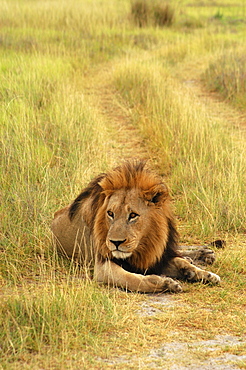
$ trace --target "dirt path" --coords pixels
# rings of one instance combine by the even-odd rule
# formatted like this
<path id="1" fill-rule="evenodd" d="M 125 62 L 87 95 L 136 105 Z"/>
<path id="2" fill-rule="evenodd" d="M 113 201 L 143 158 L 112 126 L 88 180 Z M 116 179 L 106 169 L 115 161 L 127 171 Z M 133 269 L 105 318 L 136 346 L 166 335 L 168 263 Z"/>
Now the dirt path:
<path id="1" fill-rule="evenodd" d="M 209 92 L 204 86 L 198 78 L 197 79 L 185 80 L 183 81 L 186 86 L 202 104 L 204 104 L 207 108 L 211 117 L 218 118 L 223 121 L 228 125 L 232 125 L 237 128 L 238 128 L 244 132 L 246 132 L 246 113 L 238 109 L 234 108 L 223 99 L 218 93 L 214 92 Z"/>
<path id="2" fill-rule="evenodd" d="M 118 368 L 133 369 L 140 368 L 147 369 L 212 370 L 235 370 L 241 368 L 236 365 L 246 361 L 246 356 L 234 355 L 224 352 L 223 348 L 228 347 L 232 348 L 244 343 L 246 343 L 246 338 L 239 338 L 227 335 L 218 335 L 212 340 L 189 343 L 174 341 L 170 343 L 165 343 L 164 337 L 160 342 L 159 348 L 151 349 L 145 355 L 138 358 L 136 355 L 130 358 L 124 355 L 107 360 L 98 357 L 99 366 L 104 368 Z M 121 99 L 113 85 L 112 66 L 106 64 L 102 69 L 97 70 L 84 81 L 85 94 L 93 106 L 97 108 L 99 114 L 103 119 L 109 131 L 107 146 L 109 150 L 108 156 L 110 165 L 114 166 L 124 159 L 135 158 L 147 159 L 151 161 L 151 153 L 144 143 L 137 129 L 133 126 L 129 109 Z M 209 110 L 209 114 L 216 119 L 222 120 L 227 124 L 231 124 L 246 132 L 246 115 L 244 115 L 221 100 L 218 95 L 208 93 L 202 85 L 198 77 L 192 80 L 186 79 L 182 81 L 190 93 Z M 157 318 L 162 312 L 162 310 L 171 310 L 178 309 L 179 303 L 170 295 L 165 294 L 157 296 L 148 296 L 144 303 L 139 304 L 139 311 L 136 313 L 141 316 L 152 316 Z"/>
<path id="3" fill-rule="evenodd" d="M 85 89 L 87 97 L 98 111 L 98 113 L 103 119 L 109 132 L 108 136 L 109 140 L 107 144 L 109 151 L 108 156 L 110 165 L 114 166 L 118 164 L 123 160 L 132 158 L 148 160 L 148 162 L 151 158 L 151 155 L 148 149 L 145 145 L 136 127 L 134 127 L 132 123 L 129 109 L 122 100 L 113 85 L 112 66 L 105 65 L 101 70 L 96 70 L 94 74 L 89 76 L 85 81 Z"/>
<path id="4" fill-rule="evenodd" d="M 185 65 L 180 65 L 176 74 L 176 78 L 187 88 L 189 92 L 193 94 L 195 99 L 205 106 L 207 110 L 212 118 L 219 119 L 226 124 L 231 125 L 242 130 L 245 134 L 246 130 L 246 112 L 239 109 L 235 108 L 218 93 L 210 91 L 204 86 L 204 82 L 202 80 L 202 76 L 207 68 L 209 67 L 209 60 L 205 61 L 206 62 L 200 61 L 199 62 Z"/>
<path id="5" fill-rule="evenodd" d="M 85 78 L 84 82 L 84 88 L 85 94 L 90 101 L 93 107 L 97 107 L 98 113 L 102 117 L 109 132 L 107 145 L 108 149 L 108 162 L 111 166 L 115 166 L 125 159 L 135 158 L 147 160 L 158 172 L 158 164 L 153 155 L 145 144 L 137 128 L 132 124 L 130 108 L 127 106 L 113 85 L 113 66 L 109 63 L 96 70 Z M 180 73 L 178 79 L 194 97 L 200 104 L 204 105 L 212 118 L 221 120 L 227 125 L 232 125 L 243 133 L 241 134 L 246 134 L 246 113 L 229 105 L 218 93 L 208 91 L 200 80 L 201 70 L 192 70 L 192 80 L 187 77 L 191 75 L 189 70 L 185 70 Z"/>

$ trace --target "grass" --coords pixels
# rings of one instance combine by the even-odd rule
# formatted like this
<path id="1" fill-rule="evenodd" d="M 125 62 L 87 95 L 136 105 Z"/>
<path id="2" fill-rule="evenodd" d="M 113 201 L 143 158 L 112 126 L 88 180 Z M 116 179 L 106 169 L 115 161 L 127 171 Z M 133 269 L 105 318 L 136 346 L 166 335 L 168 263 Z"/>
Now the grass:
<path id="1" fill-rule="evenodd" d="M 45 348 L 49 351 L 51 355 L 57 352 L 57 350 L 62 351 L 64 359 L 68 353 L 82 347 L 98 346 L 98 340 L 104 331 L 115 330 L 114 325 L 111 325 L 114 314 L 114 306 L 103 290 L 98 289 L 85 283 L 79 284 L 74 283 L 52 284 L 49 279 L 49 284 L 45 284 L 41 286 L 42 294 L 38 291 L 30 293 L 27 288 L 17 294 L 14 298 L 6 299 L 5 305 L 2 308 L 1 314 L 8 319 L 1 326 L 1 333 L 4 333 L 1 339 L 2 347 L 2 355 L 11 361 L 12 356 L 18 359 L 23 352 L 28 352 L 33 354 L 42 353 Z M 64 321 L 66 324 L 64 328 Z"/>
<path id="2" fill-rule="evenodd" d="M 2 242 L 11 254 L 16 255 L 15 247 L 19 255 L 19 246 L 21 246 L 21 254 L 29 255 L 30 250 L 42 248 L 42 239 L 47 233 L 47 227 L 50 216 L 51 210 L 60 205 L 63 201 L 65 192 L 68 197 L 77 190 L 72 186 L 81 186 L 81 176 L 88 180 L 93 172 L 99 170 L 94 163 L 96 158 L 101 157 L 101 164 L 105 159 L 100 151 L 99 144 L 103 139 L 103 130 L 99 130 L 100 122 L 96 120 L 94 113 L 84 104 L 82 95 L 77 93 L 72 81 L 69 81 L 69 75 L 72 68 L 67 62 L 59 58 L 51 58 L 46 56 L 26 55 L 19 53 L 15 58 L 11 52 L 10 56 L 2 56 L 2 72 L 1 77 L 4 83 L 1 88 L 2 103 L 1 108 L 1 141 L 2 163 L 1 184 L 3 200 L 1 207 L 6 216 L 2 220 Z M 82 158 L 81 153 L 87 153 Z"/>
<path id="3" fill-rule="evenodd" d="M 224 98 L 233 103 L 241 108 L 245 109 L 246 87 L 246 76 L 245 72 L 246 64 L 245 52 L 245 48 L 243 46 L 237 49 L 227 50 L 225 55 L 223 51 L 220 56 L 213 62 L 209 66 L 205 73 L 204 78 L 208 86 L 212 91 L 216 91 L 220 93 Z"/>
<path id="4" fill-rule="evenodd" d="M 243 131 L 231 127 L 220 118 L 212 116 L 210 110 L 186 88 L 183 81 L 199 76 L 217 82 L 218 90 L 226 82 L 227 90 L 233 87 L 233 100 L 240 101 L 240 107 L 244 110 L 241 87 L 243 62 L 243 45 L 245 26 L 241 20 L 246 9 L 232 0 L 218 10 L 217 4 L 181 1 L 175 13 L 175 22 L 165 29 L 151 25 L 141 28 L 131 23 L 131 1 L 104 1 L 99 4 L 91 0 L 82 2 L 14 0 L 0 4 L 0 70 L 1 84 L 0 88 L 1 212 L 0 266 L 1 296 L 0 313 L 1 369 L 24 369 L 127 368 L 148 368 L 150 348 L 159 348 L 163 342 L 195 341 L 214 337 L 220 332 L 244 338 L 245 332 L 244 300 L 245 284 L 245 140 Z M 85 184 L 96 174 L 108 168 L 112 162 L 112 147 L 117 148 L 118 135 L 116 122 L 108 122 L 98 106 L 98 93 L 104 93 L 101 87 L 105 82 L 105 67 L 113 81 L 112 92 L 117 87 L 119 103 L 131 118 L 160 172 L 165 175 L 172 191 L 178 216 L 182 242 L 205 242 L 216 236 L 227 239 L 227 248 L 218 252 L 218 259 L 212 270 L 222 276 L 222 285 L 218 287 L 184 284 L 185 293 L 171 298 L 175 305 L 160 306 L 159 315 L 143 317 L 138 314 L 139 307 L 150 300 L 145 295 L 131 294 L 97 285 L 89 279 L 90 273 L 57 256 L 53 250 L 49 227 L 53 212 L 71 201 Z M 221 353 L 231 352 L 246 353 L 244 344 L 236 349 L 220 348 Z M 194 356 L 194 361 L 203 354 L 199 351 Z"/>
<path id="5" fill-rule="evenodd" d="M 169 3 L 156 0 L 152 1 L 142 0 L 136 0 L 131 2 L 131 15 L 133 20 L 135 24 L 141 28 L 152 25 L 155 27 L 160 27 L 169 26 L 173 24 L 174 20 L 175 10 L 173 6 Z"/>

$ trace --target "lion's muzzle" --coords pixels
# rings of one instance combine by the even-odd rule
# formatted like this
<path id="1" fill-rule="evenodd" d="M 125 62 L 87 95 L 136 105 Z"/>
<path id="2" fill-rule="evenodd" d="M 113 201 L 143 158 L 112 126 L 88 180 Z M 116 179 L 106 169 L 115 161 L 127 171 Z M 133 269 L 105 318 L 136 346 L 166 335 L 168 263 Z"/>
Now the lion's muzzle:
<path id="1" fill-rule="evenodd" d="M 126 242 L 126 239 L 122 240 L 115 240 L 109 239 L 107 243 L 108 248 L 109 248 L 112 253 L 113 257 L 117 258 L 118 259 L 125 259 L 131 256 L 132 252 L 129 252 L 129 247 L 126 245 L 123 244 Z"/>
<path id="2" fill-rule="evenodd" d="M 110 243 L 114 244 L 117 250 L 119 249 L 117 248 L 127 240 L 125 239 L 123 240 L 110 240 Z"/>

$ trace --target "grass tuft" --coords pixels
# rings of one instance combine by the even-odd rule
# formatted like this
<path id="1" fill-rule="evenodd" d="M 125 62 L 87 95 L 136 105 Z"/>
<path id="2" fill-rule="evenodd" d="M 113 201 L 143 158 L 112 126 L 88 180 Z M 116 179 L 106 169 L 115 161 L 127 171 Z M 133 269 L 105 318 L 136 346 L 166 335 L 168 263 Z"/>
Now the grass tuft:
<path id="1" fill-rule="evenodd" d="M 214 62 L 212 62 L 205 73 L 204 78 L 207 84 L 210 89 L 218 92 L 226 99 L 239 106 L 242 108 L 246 109 L 246 75 L 246 50 L 243 46 L 243 48 L 236 50 L 227 50 L 222 53 Z"/>
<path id="2" fill-rule="evenodd" d="M 166 26 L 170 26 L 173 24 L 174 20 L 175 11 L 173 7 L 171 5 L 167 3 L 162 3 L 164 2 L 160 1 L 153 5 L 153 12 L 154 24 L 157 26 L 163 27 Z"/>
<path id="3" fill-rule="evenodd" d="M 146 0 L 135 0 L 137 1 L 133 1 L 131 7 L 131 14 L 136 25 L 140 27 L 144 27 L 148 24 L 149 20 L 149 6 Z"/>
<path id="4" fill-rule="evenodd" d="M 170 26 L 173 24 L 175 11 L 173 7 L 168 3 L 164 3 L 158 0 L 151 1 L 147 0 L 133 0 L 131 6 L 131 14 L 134 21 L 136 25 L 140 27 L 140 28 L 153 25 L 154 27 L 159 26 L 159 27 Z"/>

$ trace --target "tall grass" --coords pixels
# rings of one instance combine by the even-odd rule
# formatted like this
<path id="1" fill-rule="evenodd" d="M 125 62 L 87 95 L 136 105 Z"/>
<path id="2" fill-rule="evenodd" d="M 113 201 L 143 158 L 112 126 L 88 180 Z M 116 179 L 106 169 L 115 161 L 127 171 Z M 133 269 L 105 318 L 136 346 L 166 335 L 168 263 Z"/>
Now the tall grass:
<path id="1" fill-rule="evenodd" d="M 71 199 L 79 188 L 90 178 L 91 174 L 98 171 L 97 164 L 100 160 L 100 171 L 105 159 L 100 148 L 103 141 L 103 131 L 100 127 L 100 122 L 96 120 L 92 110 L 85 104 L 82 93 L 77 93 L 74 84 L 68 81 L 71 73 L 71 66 L 61 59 L 38 56 L 25 56 L 21 54 L 14 58 L 2 54 L 1 63 L 1 79 L 3 83 L 0 91 L 2 102 L 0 110 L 1 124 L 0 132 L 1 156 L 1 185 L 2 193 L 1 210 L 4 215 L 2 219 L 2 240 L 8 259 L 12 256 L 17 264 L 21 263 L 20 254 L 32 255 L 44 242 L 48 224 L 53 210 Z M 5 263 L 5 256 L 1 255 Z M 12 270 L 9 265 L 8 272 Z"/>
<path id="2" fill-rule="evenodd" d="M 144 0 L 135 0 L 131 2 L 131 14 L 132 18 L 136 25 L 140 27 L 151 26 L 157 26 L 161 27 L 173 25 L 175 11 L 174 6 L 167 2 L 156 0 L 152 1 Z"/>
<path id="3" fill-rule="evenodd" d="M 68 2 L 64 0 L 58 1 L 57 0 L 51 1 L 47 0 L 39 2 L 13 0 L 10 2 L 5 1 L 0 4 L 0 23 L 3 30 L 0 42 L 1 48 L 7 50 L 21 51 L 25 53 L 39 53 L 69 59 L 72 66 L 83 73 L 90 68 L 91 64 L 108 60 L 119 53 L 129 40 L 126 34 L 125 29 L 129 23 L 128 16 L 128 1 L 124 0 L 119 4 L 113 0 L 108 1 L 102 13 L 100 3 L 89 0 L 79 3 L 74 0 Z"/>
<path id="4" fill-rule="evenodd" d="M 213 120 L 204 107 L 194 101 L 194 97 L 177 82 L 168 77 L 168 73 L 159 62 L 139 62 L 135 59 L 121 64 L 115 74 L 115 84 L 130 106 L 134 121 L 151 147 L 157 151 L 163 172 L 170 175 L 170 184 L 174 195 L 177 212 L 184 222 L 189 224 L 193 232 L 202 237 L 213 236 L 217 233 L 235 231 L 241 232 L 245 229 L 246 207 L 245 191 L 246 161 L 245 150 L 243 144 L 235 145 L 234 129 L 224 126 L 219 120 Z"/>
<path id="5" fill-rule="evenodd" d="M 72 0 L 69 3 L 65 0 L 55 0 L 51 2 L 47 0 L 40 2 L 35 2 L 14 0 L 10 2 L 4 0 L 1 5 L 1 17 L 0 15 L 1 24 L 5 27 L 17 27 L 21 26 L 23 29 L 50 30 L 54 29 L 62 32 L 75 31 L 79 32 L 82 37 L 89 34 L 93 34 L 100 30 L 101 31 L 103 27 L 112 28 L 120 23 L 128 21 L 124 18 L 129 7 L 128 1 L 124 1 L 119 5 L 113 0 L 109 0 L 104 8 L 104 12 L 101 11 L 101 6 L 95 1 L 91 0 L 87 0 L 83 3 Z"/>
<path id="6" fill-rule="evenodd" d="M 227 50 L 222 52 L 215 61 L 211 62 L 209 66 L 204 75 L 205 80 L 207 85 L 211 90 L 219 92 L 222 96 L 236 105 L 240 107 L 245 109 L 246 93 L 246 58 L 245 54 L 246 50 L 244 46 L 240 48 Z"/>

